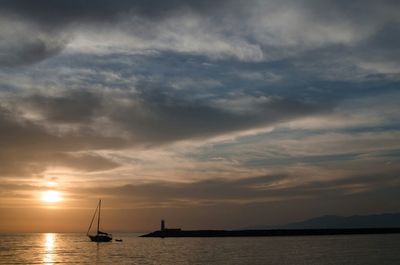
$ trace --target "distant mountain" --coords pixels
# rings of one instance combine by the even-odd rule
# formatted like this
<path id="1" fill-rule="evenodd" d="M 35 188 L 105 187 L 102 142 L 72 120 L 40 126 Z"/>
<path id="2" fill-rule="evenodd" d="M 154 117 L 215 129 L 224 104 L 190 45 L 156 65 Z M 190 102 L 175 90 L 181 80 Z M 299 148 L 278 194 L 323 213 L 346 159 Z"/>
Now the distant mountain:
<path id="1" fill-rule="evenodd" d="M 300 222 L 290 223 L 285 225 L 273 226 L 262 225 L 249 227 L 246 227 L 246 229 L 313 229 L 336 228 L 387 228 L 400 227 L 400 213 L 384 213 L 386 214 L 363 215 L 357 215 L 345 217 L 342 216 L 328 215 L 310 219 Z"/>

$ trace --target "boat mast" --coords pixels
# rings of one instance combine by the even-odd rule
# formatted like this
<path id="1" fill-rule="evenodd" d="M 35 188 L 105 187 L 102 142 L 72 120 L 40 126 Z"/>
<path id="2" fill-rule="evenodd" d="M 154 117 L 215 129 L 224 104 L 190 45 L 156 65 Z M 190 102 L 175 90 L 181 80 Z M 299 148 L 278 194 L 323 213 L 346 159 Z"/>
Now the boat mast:
<path id="1" fill-rule="evenodd" d="M 97 230 L 97 234 L 99 234 L 100 221 L 100 217 L 101 203 L 101 198 L 99 201 L 99 204 L 98 208 L 99 206 L 98 219 Z"/>
<path id="2" fill-rule="evenodd" d="M 97 213 L 97 211 L 99 206 L 98 204 L 96 208 L 93 216 L 91 222 L 87 231 L 87 235 L 89 235 L 90 230 L 92 226 L 94 220 Z"/>

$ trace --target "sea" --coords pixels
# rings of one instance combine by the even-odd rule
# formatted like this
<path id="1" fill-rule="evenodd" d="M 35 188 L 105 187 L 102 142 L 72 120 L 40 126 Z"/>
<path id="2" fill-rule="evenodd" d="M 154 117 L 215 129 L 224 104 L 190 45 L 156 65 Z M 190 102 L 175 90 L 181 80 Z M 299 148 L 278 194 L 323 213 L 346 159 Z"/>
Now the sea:
<path id="1" fill-rule="evenodd" d="M 128 233 L 114 234 L 114 238 L 120 239 L 124 242 L 93 243 L 84 234 L 76 233 L 35 233 L 25 234 L 8 233 L 0 235 L 0 264 L 111 264 L 115 265 L 124 264 L 138 264 L 177 265 L 181 264 L 206 265 L 222 264 L 231 265 L 331 265 L 400 265 L 400 234 L 372 235 L 305 236 L 270 237 L 212 238 L 142 238 L 135 234 Z"/>

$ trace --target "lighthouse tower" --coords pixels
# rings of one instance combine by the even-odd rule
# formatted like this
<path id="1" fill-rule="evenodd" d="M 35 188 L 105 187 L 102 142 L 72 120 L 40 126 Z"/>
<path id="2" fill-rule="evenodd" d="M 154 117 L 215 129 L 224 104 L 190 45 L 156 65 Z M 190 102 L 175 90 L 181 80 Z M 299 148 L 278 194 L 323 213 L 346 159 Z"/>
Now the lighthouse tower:
<path id="1" fill-rule="evenodd" d="M 165 222 L 163 218 L 161 221 L 161 231 L 164 231 L 165 229 Z"/>

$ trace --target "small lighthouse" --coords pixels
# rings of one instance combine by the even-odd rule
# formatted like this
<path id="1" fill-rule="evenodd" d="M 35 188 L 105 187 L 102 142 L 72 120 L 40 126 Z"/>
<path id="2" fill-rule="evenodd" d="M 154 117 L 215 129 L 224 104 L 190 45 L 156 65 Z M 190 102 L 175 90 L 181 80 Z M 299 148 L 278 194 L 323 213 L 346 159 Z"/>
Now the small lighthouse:
<path id="1" fill-rule="evenodd" d="M 161 231 L 164 231 L 165 229 L 165 222 L 163 218 L 161 221 Z"/>

